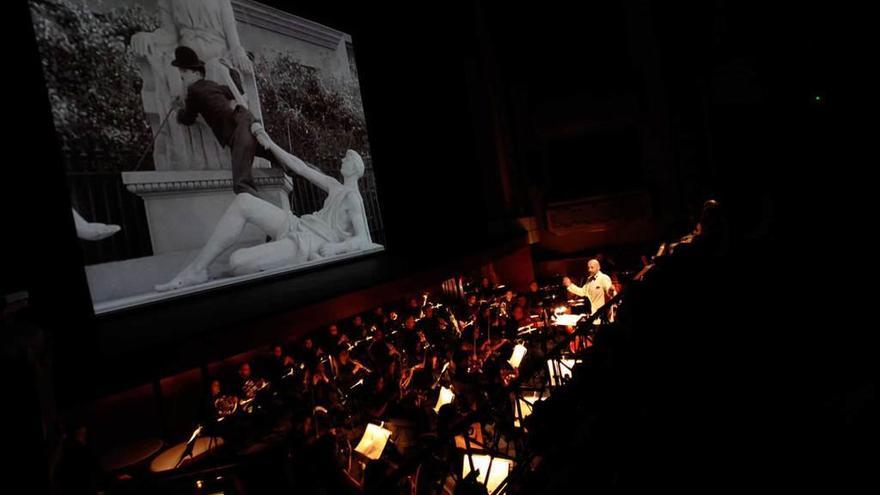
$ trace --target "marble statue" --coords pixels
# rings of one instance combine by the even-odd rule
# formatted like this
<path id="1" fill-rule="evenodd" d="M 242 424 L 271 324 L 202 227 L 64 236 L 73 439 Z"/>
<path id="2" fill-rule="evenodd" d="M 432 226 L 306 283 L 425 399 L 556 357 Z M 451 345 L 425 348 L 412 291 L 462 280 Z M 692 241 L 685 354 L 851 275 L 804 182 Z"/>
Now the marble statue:
<path id="1" fill-rule="evenodd" d="M 115 234 L 121 230 L 120 225 L 111 224 L 107 224 L 96 222 L 88 222 L 74 209 L 72 209 L 77 237 L 84 240 L 95 241 L 102 240 Z"/>
<path id="2" fill-rule="evenodd" d="M 184 96 L 185 91 L 177 71 L 170 63 L 178 46 L 191 47 L 205 63 L 206 79 L 231 88 L 237 103 L 247 108 L 248 101 L 243 92 L 242 73 L 253 74 L 253 68 L 245 50 L 241 45 L 230 0 L 157 0 L 161 26 L 155 31 L 137 33 L 132 37 L 131 48 L 141 59 L 144 84 L 142 93 L 145 111 L 150 119 L 153 131 L 157 135 L 154 152 L 155 170 L 201 170 L 230 168 L 230 155 L 217 141 L 208 126 L 202 122 L 189 127 L 182 125 L 173 118 L 168 118 L 176 98 Z"/>
<path id="3" fill-rule="evenodd" d="M 247 192 L 239 193 L 219 221 L 206 244 L 192 261 L 172 281 L 155 286 L 156 291 L 163 292 L 203 283 L 209 281 L 208 266 L 226 250 L 235 244 L 246 224 L 254 224 L 271 237 L 272 241 L 251 247 L 237 249 L 230 255 L 229 262 L 233 275 L 243 275 L 358 251 L 373 247 L 362 198 L 358 188 L 358 181 L 364 174 L 364 164 L 359 154 L 349 149 L 341 161 L 341 182 L 311 167 L 295 156 L 287 152 L 274 143 L 259 123 L 253 123 L 252 131 L 259 143 L 272 153 L 278 162 L 291 172 L 301 176 L 328 193 L 322 208 L 317 212 L 299 217 Z"/>

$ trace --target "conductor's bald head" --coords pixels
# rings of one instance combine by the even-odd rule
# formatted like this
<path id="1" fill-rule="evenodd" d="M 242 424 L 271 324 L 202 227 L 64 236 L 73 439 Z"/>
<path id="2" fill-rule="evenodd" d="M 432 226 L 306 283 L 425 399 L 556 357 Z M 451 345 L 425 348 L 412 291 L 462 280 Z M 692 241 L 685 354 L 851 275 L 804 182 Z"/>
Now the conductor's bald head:
<path id="1" fill-rule="evenodd" d="M 601 267 L 599 261 L 595 259 L 590 259 L 587 264 L 588 269 L 588 273 L 591 277 L 595 275 L 600 271 Z"/>

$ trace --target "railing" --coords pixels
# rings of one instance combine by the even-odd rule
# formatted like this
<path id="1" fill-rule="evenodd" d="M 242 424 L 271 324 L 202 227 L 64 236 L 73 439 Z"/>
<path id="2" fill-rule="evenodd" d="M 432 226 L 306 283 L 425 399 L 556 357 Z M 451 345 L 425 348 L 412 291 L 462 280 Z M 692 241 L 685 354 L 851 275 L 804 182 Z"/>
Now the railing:
<path id="1" fill-rule="evenodd" d="M 99 242 L 81 242 L 85 265 L 115 261 L 152 255 L 152 248 L 149 229 L 142 199 L 126 190 L 119 172 L 67 172 L 72 206 L 87 220 L 121 225 L 122 231 Z"/>

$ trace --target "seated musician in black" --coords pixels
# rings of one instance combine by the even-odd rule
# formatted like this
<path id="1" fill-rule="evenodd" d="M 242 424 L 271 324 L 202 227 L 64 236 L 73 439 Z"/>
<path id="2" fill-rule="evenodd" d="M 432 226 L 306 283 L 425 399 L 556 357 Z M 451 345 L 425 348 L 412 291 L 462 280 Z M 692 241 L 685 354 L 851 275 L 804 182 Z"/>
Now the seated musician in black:
<path id="1" fill-rule="evenodd" d="M 513 307 L 518 306 L 522 307 L 524 311 L 527 316 L 532 314 L 532 308 L 529 303 L 528 298 L 525 294 L 521 294 L 516 297 Z"/>
<path id="2" fill-rule="evenodd" d="M 389 319 L 384 310 L 383 306 L 377 306 L 373 311 L 370 319 L 370 323 L 378 328 L 385 330 Z"/>
<path id="3" fill-rule="evenodd" d="M 305 486 L 301 486 L 303 493 L 312 494 L 326 494 L 353 495 L 358 493 L 357 484 L 348 475 L 337 454 L 339 450 L 336 431 L 328 414 L 320 412 L 316 414 L 315 426 L 316 438 L 308 443 L 302 459 L 302 476 L 297 476 L 303 481 Z"/>
<path id="4" fill-rule="evenodd" d="M 322 336 L 319 345 L 322 355 L 335 356 L 341 348 L 346 347 L 345 345 L 348 341 L 348 337 L 343 334 L 339 331 L 338 325 L 332 324 L 327 327 L 326 332 Z"/>
<path id="5" fill-rule="evenodd" d="M 427 295 L 423 295 L 421 302 L 418 297 L 412 297 L 408 299 L 407 306 L 404 311 L 405 315 L 411 315 L 417 320 L 422 317 L 422 309 L 427 299 Z"/>
<path id="6" fill-rule="evenodd" d="M 450 323 L 447 319 L 440 317 L 436 317 L 436 337 L 430 337 L 431 342 L 443 347 L 449 346 L 457 337 Z"/>
<path id="7" fill-rule="evenodd" d="M 487 301 L 491 300 L 494 296 L 495 288 L 488 277 L 483 277 L 477 290 L 477 295 L 481 301 Z"/>
<path id="8" fill-rule="evenodd" d="M 439 339 L 439 317 L 435 315 L 434 307 L 430 304 L 429 304 L 424 307 L 423 314 L 423 318 L 418 321 L 416 325 L 417 329 L 423 333 L 430 342 L 437 342 Z"/>
<path id="9" fill-rule="evenodd" d="M 224 409 L 224 404 L 219 400 L 223 397 L 222 390 L 220 381 L 216 379 L 211 381 L 209 391 L 202 405 L 202 418 L 208 421 L 215 421 L 220 418 L 225 416 L 228 411 Z"/>
<path id="10" fill-rule="evenodd" d="M 101 468 L 97 454 L 88 440 L 89 435 L 86 426 L 76 423 L 69 431 L 63 434 L 58 460 L 53 473 L 54 485 L 59 494 L 85 494 L 102 493 L 105 475 Z M 18 490 L 10 490 L 11 493 Z"/>
<path id="11" fill-rule="evenodd" d="M 386 339 L 384 330 L 377 328 L 374 332 L 373 337 L 367 349 L 367 354 L 371 363 L 373 364 L 373 369 L 384 369 L 397 351 Z"/>
<path id="12" fill-rule="evenodd" d="M 255 397 L 257 384 L 252 372 L 250 364 L 248 362 L 244 362 L 239 366 L 238 375 L 236 381 L 236 395 L 242 400 L 251 399 Z"/>
<path id="13" fill-rule="evenodd" d="M 293 359 L 284 353 L 284 350 L 281 344 L 276 344 L 272 346 L 272 352 L 265 364 L 266 374 L 270 382 L 275 383 L 279 383 L 282 377 L 293 365 Z"/>
<path id="14" fill-rule="evenodd" d="M 485 321 L 476 321 L 466 326 L 462 330 L 461 341 L 478 348 L 485 342 L 486 336 L 486 332 L 482 329 L 485 325 Z"/>
<path id="15" fill-rule="evenodd" d="M 221 437 L 229 445 L 238 446 L 242 443 L 249 425 L 238 413 L 238 406 L 239 398 L 235 395 L 229 395 L 224 392 L 221 382 L 215 379 L 211 381 L 210 388 L 202 407 L 202 417 L 205 422 L 206 435 Z"/>
<path id="16" fill-rule="evenodd" d="M 378 373 L 372 376 L 368 388 L 368 392 L 364 401 L 364 407 L 368 417 L 373 420 L 380 421 L 385 419 L 392 400 L 392 392 L 386 381 L 385 373 Z"/>
<path id="17" fill-rule="evenodd" d="M 412 376 L 409 384 L 409 388 L 419 390 L 427 390 L 432 386 L 435 380 L 439 378 L 440 365 L 440 357 L 437 350 L 431 349 L 425 353 L 424 360 L 416 366 L 412 372 Z"/>
<path id="18" fill-rule="evenodd" d="M 400 313 L 394 310 L 390 310 L 388 314 L 388 322 L 387 320 L 385 331 L 387 335 L 399 329 L 402 324 L 400 317 Z"/>
<path id="19" fill-rule="evenodd" d="M 399 350 L 403 352 L 411 365 L 417 358 L 417 349 L 420 341 L 419 332 L 416 328 L 416 324 L 415 319 L 412 315 L 408 315 L 404 321 L 403 329 L 397 335 L 395 340 L 398 344 Z"/>
<path id="20" fill-rule="evenodd" d="M 511 309 L 514 304 L 515 299 L 516 295 L 512 289 L 507 289 L 502 297 L 500 301 L 501 305 L 503 305 L 504 309 L 508 311 Z"/>
<path id="21" fill-rule="evenodd" d="M 315 341 L 310 337 L 306 337 L 295 351 L 295 361 L 304 365 L 305 365 L 306 369 L 312 369 L 318 362 L 318 349 L 315 345 Z"/>
<path id="22" fill-rule="evenodd" d="M 515 306 L 512 310 L 505 324 L 503 335 L 506 338 L 511 341 L 517 338 L 520 329 L 529 325 L 530 321 L 526 316 L 524 308 L 521 306 Z"/>
<path id="23" fill-rule="evenodd" d="M 528 290 L 526 295 L 528 302 L 528 307 L 533 309 L 541 307 L 543 304 L 543 300 L 540 292 L 539 287 L 537 282 L 533 280 L 530 282 Z"/>
<path id="24" fill-rule="evenodd" d="M 352 320 L 351 325 L 347 332 L 347 340 L 352 343 L 360 341 L 366 337 L 367 337 L 367 327 L 362 316 L 360 315 L 355 315 Z"/>
<path id="25" fill-rule="evenodd" d="M 338 353 L 336 357 L 336 374 L 335 378 L 337 385 L 344 393 L 350 389 L 356 382 L 366 374 L 366 370 L 361 363 L 351 358 L 348 350 L 343 348 Z"/>
<path id="26" fill-rule="evenodd" d="M 317 364 L 311 371 L 308 394 L 312 400 L 312 405 L 321 407 L 330 410 L 340 407 L 340 399 L 338 392 L 325 373 L 323 365 Z"/>
<path id="27" fill-rule="evenodd" d="M 460 325 L 464 326 L 479 315 L 480 307 L 476 294 L 472 293 L 467 296 L 465 300 L 456 310 L 456 317 Z"/>

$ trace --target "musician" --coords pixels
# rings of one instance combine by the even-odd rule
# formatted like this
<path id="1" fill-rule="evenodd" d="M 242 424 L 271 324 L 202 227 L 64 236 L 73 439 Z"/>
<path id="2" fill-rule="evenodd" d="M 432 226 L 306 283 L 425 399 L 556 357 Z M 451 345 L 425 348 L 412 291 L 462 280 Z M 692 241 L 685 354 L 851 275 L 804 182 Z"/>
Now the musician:
<path id="1" fill-rule="evenodd" d="M 451 328 L 449 321 L 441 317 L 436 317 L 436 333 L 434 337 L 429 337 L 431 341 L 440 344 L 447 344 L 456 337 L 453 330 L 449 329 Z"/>
<path id="2" fill-rule="evenodd" d="M 415 319 L 412 315 L 408 315 L 404 321 L 404 326 L 402 331 L 397 336 L 396 342 L 399 344 L 399 350 L 403 351 L 410 359 L 414 359 L 417 354 L 419 342 L 423 339 L 419 336 L 420 332 L 416 328 L 416 324 Z"/>
<path id="3" fill-rule="evenodd" d="M 247 362 L 243 362 L 239 367 L 236 390 L 239 398 L 243 400 L 247 399 L 251 399 L 255 397 L 257 387 L 255 378 L 252 374 L 251 365 Z"/>
<path id="4" fill-rule="evenodd" d="M 460 304 L 456 311 L 456 318 L 463 324 L 468 321 L 477 316 L 479 312 L 479 305 L 477 295 L 472 293 L 468 294 L 464 302 Z"/>
<path id="5" fill-rule="evenodd" d="M 517 306 L 522 307 L 526 315 L 530 314 L 530 306 L 528 298 L 525 294 L 519 294 L 516 298 L 513 305 L 514 307 Z"/>
<path id="6" fill-rule="evenodd" d="M 364 339 L 368 333 L 366 325 L 362 316 L 360 315 L 355 315 L 352 320 L 350 329 L 347 333 L 347 337 L 349 342 L 355 342 Z"/>
<path id="7" fill-rule="evenodd" d="M 296 356 L 296 361 L 304 364 L 309 369 L 313 368 L 319 361 L 318 350 L 314 344 L 314 340 L 308 336 L 303 339 L 301 346 L 297 349 Z"/>
<path id="8" fill-rule="evenodd" d="M 404 371 L 402 360 L 398 359 L 394 359 L 388 363 L 383 373 L 385 394 L 387 394 L 389 402 L 389 407 L 394 406 L 401 396 L 401 388 L 403 383 Z"/>
<path id="9" fill-rule="evenodd" d="M 365 411 L 371 419 L 380 421 L 383 420 L 388 409 L 392 398 L 392 393 L 386 382 L 386 373 L 375 374 L 370 382 L 367 395 L 364 403 Z"/>
<path id="10" fill-rule="evenodd" d="M 543 300 L 541 296 L 539 286 L 536 281 L 532 280 L 529 284 L 528 290 L 526 294 L 526 297 L 528 301 L 527 307 L 532 309 L 537 308 L 543 305 Z"/>
<path id="11" fill-rule="evenodd" d="M 339 331 L 338 325 L 332 324 L 327 327 L 326 333 L 323 336 L 319 346 L 323 355 L 330 356 L 335 356 L 348 340 L 348 337 L 343 334 Z"/>
<path id="12" fill-rule="evenodd" d="M 430 342 L 435 343 L 439 341 L 439 322 L 440 318 L 436 315 L 433 305 L 429 304 L 424 307 L 424 315 L 416 324 L 418 330 L 424 334 Z"/>
<path id="13" fill-rule="evenodd" d="M 102 493 L 104 473 L 100 466 L 98 456 L 91 444 L 86 426 L 79 424 L 72 427 L 69 434 L 66 432 L 62 434 L 62 440 L 58 460 L 53 473 L 56 488 L 60 494 L 85 494 Z M 29 492 L 30 490 L 24 488 L 21 492 Z M 18 491 L 10 488 L 10 492 Z"/>
<path id="14" fill-rule="evenodd" d="M 528 326 L 531 322 L 527 316 L 523 307 L 521 306 L 515 306 L 512 310 L 510 316 L 506 322 L 504 327 L 503 334 L 504 337 L 511 341 L 517 338 L 520 328 Z"/>
<path id="15" fill-rule="evenodd" d="M 713 255 L 721 253 L 726 249 L 727 238 L 726 223 L 720 205 L 716 200 L 710 199 L 704 203 L 699 219 L 692 232 L 684 236 L 677 242 L 669 245 L 666 254 L 678 253 L 680 255 Z"/>
<path id="16" fill-rule="evenodd" d="M 277 384 L 285 374 L 293 367 L 294 363 L 293 358 L 285 354 L 281 344 L 277 344 L 272 347 L 272 353 L 266 364 L 267 376 L 270 381 Z"/>
<path id="17" fill-rule="evenodd" d="M 473 323 L 466 326 L 462 330 L 461 339 L 469 344 L 479 347 L 486 340 L 486 332 L 483 328 L 487 328 L 489 321 L 490 315 L 488 306 L 486 306 L 479 310 Z"/>
<path id="18" fill-rule="evenodd" d="M 587 264 L 588 270 L 588 277 L 586 282 L 582 288 L 573 284 L 570 278 L 566 276 L 563 280 L 563 284 L 569 292 L 581 297 L 585 297 L 589 300 L 591 307 L 591 314 L 595 313 L 609 300 L 613 297 L 615 293 L 611 279 L 609 276 L 601 272 L 601 267 L 598 260 L 594 259 L 590 259 Z"/>
<path id="19" fill-rule="evenodd" d="M 363 377 L 367 372 L 365 367 L 358 361 L 351 358 L 348 350 L 344 348 L 338 352 L 336 359 L 336 374 L 335 378 L 338 386 L 344 391 L 352 387 L 358 379 Z"/>
<path id="20" fill-rule="evenodd" d="M 323 366 L 319 363 L 311 369 L 309 388 L 314 406 L 321 406 L 328 410 L 334 409 L 340 407 L 340 398 L 335 388 L 327 376 Z"/>
<path id="21" fill-rule="evenodd" d="M 494 297 L 495 287 L 491 282 L 488 277 L 482 277 L 479 286 L 477 290 L 477 295 L 481 301 L 489 301 Z"/>
<path id="22" fill-rule="evenodd" d="M 400 315 L 396 310 L 391 310 L 388 315 L 388 319 L 385 330 L 389 334 L 398 329 L 401 325 Z"/>
<path id="23" fill-rule="evenodd" d="M 372 341 L 367 350 L 367 353 L 375 369 L 384 369 L 397 353 L 396 348 L 388 342 L 385 337 L 385 332 L 381 329 L 377 328 L 374 333 Z"/>
<path id="24" fill-rule="evenodd" d="M 416 319 L 420 319 L 423 315 L 423 307 L 427 301 L 427 294 L 423 294 L 421 300 L 416 297 L 411 297 L 408 301 L 407 307 L 404 312 L 407 315 L 412 315 Z"/>
<path id="25" fill-rule="evenodd" d="M 371 323 L 378 328 L 385 329 L 387 326 L 389 319 L 384 310 L 383 306 L 377 306 L 373 311 L 371 317 Z"/>
<path id="26" fill-rule="evenodd" d="M 315 428 L 316 438 L 310 440 L 302 458 L 303 462 L 297 467 L 302 468 L 300 475 L 296 477 L 304 482 L 296 488 L 302 488 L 302 493 L 350 495 L 357 493 L 356 483 L 350 477 L 338 457 L 339 445 L 337 438 L 337 433 L 330 415 L 324 412 L 320 412 L 315 415 Z"/>
<path id="27" fill-rule="evenodd" d="M 502 307 L 506 310 L 511 310 L 514 303 L 515 295 L 513 289 L 507 289 L 502 297 L 501 301 Z"/>
<path id="28" fill-rule="evenodd" d="M 512 348 L 508 343 L 516 336 L 515 332 L 509 340 L 506 334 L 508 330 L 507 323 L 512 319 L 499 316 L 497 311 L 490 308 L 485 308 L 479 322 L 482 328 L 486 328 L 485 335 L 478 335 L 477 339 L 478 343 L 478 357 L 482 366 L 491 355 L 498 351 L 509 354 L 504 347 Z"/>
<path id="29" fill-rule="evenodd" d="M 225 414 L 221 409 L 221 405 L 218 401 L 223 395 L 220 381 L 215 379 L 211 381 L 208 395 L 203 406 L 203 412 L 205 420 L 217 420 Z"/>

